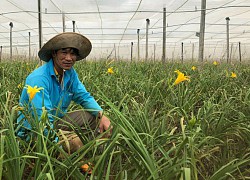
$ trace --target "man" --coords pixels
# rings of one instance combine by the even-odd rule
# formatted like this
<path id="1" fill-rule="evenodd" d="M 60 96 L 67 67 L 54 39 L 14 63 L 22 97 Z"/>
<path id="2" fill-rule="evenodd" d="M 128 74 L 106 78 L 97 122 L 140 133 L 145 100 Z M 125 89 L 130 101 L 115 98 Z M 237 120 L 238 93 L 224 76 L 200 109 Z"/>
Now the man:
<path id="1" fill-rule="evenodd" d="M 89 54 L 92 48 L 91 42 L 87 38 L 80 34 L 71 32 L 65 32 L 57 35 L 49 40 L 41 49 L 38 53 L 38 57 L 47 63 L 33 71 L 26 79 L 26 87 L 37 87 L 34 96 L 30 96 L 31 91 L 26 88 L 23 89 L 19 103 L 23 107 L 28 106 L 29 109 L 34 110 L 33 115 L 37 114 L 39 121 L 44 111 L 48 112 L 49 125 L 51 129 L 60 129 L 64 131 L 73 131 L 66 123 L 70 123 L 74 126 L 79 127 L 84 130 L 89 127 L 93 129 L 99 126 L 99 131 L 101 133 L 111 128 L 109 119 L 102 114 L 103 111 L 96 101 L 85 88 L 85 87 L 79 79 L 77 74 L 73 66 L 75 62 L 86 58 Z M 22 138 L 28 140 L 31 138 L 32 134 L 31 132 L 32 126 L 29 119 L 25 117 L 25 114 L 19 112 L 18 123 L 21 128 L 18 131 L 17 135 Z M 71 112 L 67 112 L 67 109 L 71 101 L 81 105 L 86 111 L 82 110 Z M 82 146 L 82 142 L 78 139 L 72 138 L 68 141 L 72 141 L 70 149 L 71 151 L 75 151 Z M 63 119 L 56 122 L 56 119 Z M 49 133 L 47 128 L 45 133 Z"/>

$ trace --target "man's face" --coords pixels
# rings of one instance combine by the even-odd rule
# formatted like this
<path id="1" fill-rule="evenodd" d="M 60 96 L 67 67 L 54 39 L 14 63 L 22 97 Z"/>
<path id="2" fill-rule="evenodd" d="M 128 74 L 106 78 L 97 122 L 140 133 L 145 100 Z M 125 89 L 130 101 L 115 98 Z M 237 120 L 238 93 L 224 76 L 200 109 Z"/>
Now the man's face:
<path id="1" fill-rule="evenodd" d="M 75 63 L 78 55 L 77 54 L 77 50 L 76 50 L 72 48 L 64 48 L 52 53 L 54 54 L 53 55 L 54 65 L 57 71 L 60 73 L 64 70 L 69 70 Z"/>

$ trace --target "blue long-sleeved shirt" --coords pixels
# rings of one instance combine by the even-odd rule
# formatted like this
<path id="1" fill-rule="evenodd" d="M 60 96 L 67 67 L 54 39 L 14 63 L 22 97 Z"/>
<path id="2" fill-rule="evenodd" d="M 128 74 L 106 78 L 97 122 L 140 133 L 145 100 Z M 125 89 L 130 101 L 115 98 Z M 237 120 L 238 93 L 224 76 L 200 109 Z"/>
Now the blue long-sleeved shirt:
<path id="1" fill-rule="evenodd" d="M 42 114 L 42 107 L 44 106 L 48 112 L 50 127 L 53 128 L 54 119 L 52 115 L 56 116 L 60 118 L 67 112 L 67 109 L 71 101 L 81 105 L 85 109 L 86 109 L 95 116 L 98 112 L 102 110 L 94 98 L 93 98 L 79 79 L 77 74 L 73 66 L 71 69 L 64 72 L 63 83 L 60 84 L 56 76 L 54 69 L 53 60 L 51 60 L 42 66 L 34 70 L 26 79 L 25 85 L 36 86 L 39 88 L 42 87 L 43 89 L 35 95 L 31 102 L 29 102 L 29 96 L 25 87 L 22 92 L 21 97 L 19 102 L 20 106 L 29 106 L 29 109 L 35 109 L 39 120 Z M 19 113 L 19 116 L 17 122 L 23 126 L 28 129 L 32 129 L 31 124 L 27 121 L 22 113 Z M 25 128 L 20 128 L 17 135 L 21 137 L 25 137 Z"/>

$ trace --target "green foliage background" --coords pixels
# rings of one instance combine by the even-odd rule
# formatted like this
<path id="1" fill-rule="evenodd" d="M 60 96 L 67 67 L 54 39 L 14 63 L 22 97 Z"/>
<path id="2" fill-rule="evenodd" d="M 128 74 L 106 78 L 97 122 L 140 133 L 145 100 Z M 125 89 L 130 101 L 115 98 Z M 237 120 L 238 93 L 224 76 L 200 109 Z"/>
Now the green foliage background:
<path id="1" fill-rule="evenodd" d="M 3 179 L 22 179 L 22 177 L 40 179 L 78 179 L 86 177 L 79 170 L 79 166 L 84 162 L 92 162 L 95 166 L 90 179 L 207 179 L 213 180 L 224 179 L 250 179 L 250 70 L 250 64 L 227 64 L 221 63 L 216 66 L 209 62 L 199 63 L 195 62 L 180 63 L 138 62 L 96 61 L 79 61 L 75 66 L 80 78 L 87 88 L 105 110 L 105 114 L 111 118 L 114 130 L 110 139 L 104 139 L 99 136 L 89 139 L 76 128 L 75 129 L 86 145 L 77 152 L 71 155 L 67 155 L 60 146 L 52 142 L 40 132 L 44 125 L 40 124 L 36 132 L 38 137 L 34 143 L 28 143 L 16 138 L 15 133 L 16 128 L 13 107 L 17 105 L 20 93 L 26 76 L 37 67 L 37 63 L 33 62 L 26 63 L 22 62 L 0 63 L 0 81 L 1 123 L 0 174 Z M 177 75 L 174 71 L 178 69 L 191 78 L 190 82 L 185 81 L 177 85 L 173 85 Z M 115 74 L 108 74 L 107 69 L 112 67 Z M 72 110 L 80 107 L 72 103 L 70 108 Z M 230 77 L 232 72 L 237 73 L 237 78 Z M 191 70 L 192 65 L 197 67 L 196 71 Z"/>

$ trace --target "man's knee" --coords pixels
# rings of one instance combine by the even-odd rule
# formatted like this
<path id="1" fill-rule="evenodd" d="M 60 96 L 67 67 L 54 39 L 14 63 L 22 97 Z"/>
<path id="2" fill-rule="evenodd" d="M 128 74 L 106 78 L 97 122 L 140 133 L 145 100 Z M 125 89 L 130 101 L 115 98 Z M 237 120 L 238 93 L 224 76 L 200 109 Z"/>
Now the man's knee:
<path id="1" fill-rule="evenodd" d="M 83 144 L 81 140 L 78 136 L 78 135 L 71 131 L 67 131 L 59 130 L 59 137 L 60 141 L 59 142 L 62 146 L 65 151 L 69 154 L 73 153 L 75 152 L 83 146 Z"/>

